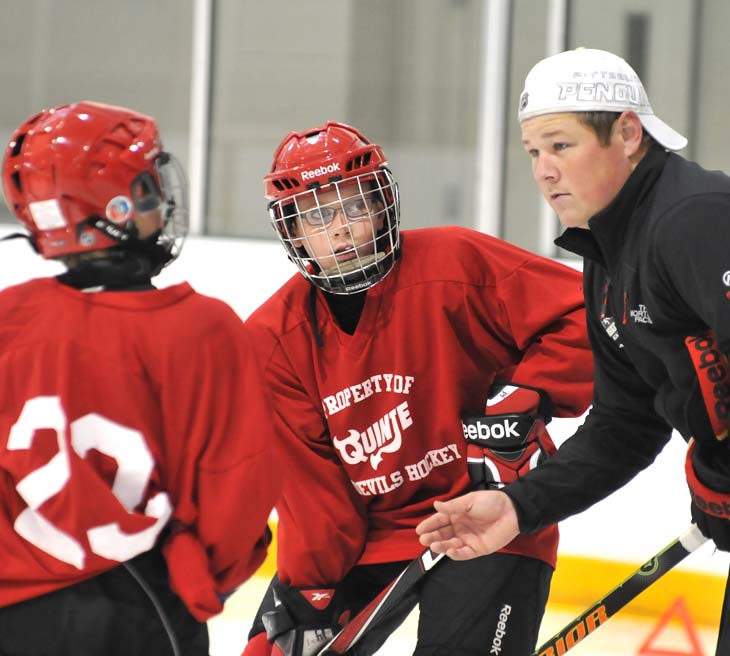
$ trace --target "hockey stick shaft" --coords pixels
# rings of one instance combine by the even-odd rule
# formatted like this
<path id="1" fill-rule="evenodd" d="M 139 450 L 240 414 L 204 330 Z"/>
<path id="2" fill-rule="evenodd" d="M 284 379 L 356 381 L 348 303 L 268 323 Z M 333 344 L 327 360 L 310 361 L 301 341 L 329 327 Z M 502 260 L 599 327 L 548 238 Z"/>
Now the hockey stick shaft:
<path id="1" fill-rule="evenodd" d="M 602 625 L 611 617 L 680 562 L 689 554 L 707 541 L 693 523 L 683 533 L 634 572 L 620 584 L 586 610 L 535 651 L 533 656 L 561 656 Z"/>
<path id="2" fill-rule="evenodd" d="M 445 554 L 437 554 L 427 549 L 410 563 L 406 567 L 391 583 L 360 612 L 328 643 L 318 652 L 317 656 L 332 656 L 345 654 L 362 638 L 365 633 L 378 624 L 394 610 L 421 579 L 442 560 Z"/>

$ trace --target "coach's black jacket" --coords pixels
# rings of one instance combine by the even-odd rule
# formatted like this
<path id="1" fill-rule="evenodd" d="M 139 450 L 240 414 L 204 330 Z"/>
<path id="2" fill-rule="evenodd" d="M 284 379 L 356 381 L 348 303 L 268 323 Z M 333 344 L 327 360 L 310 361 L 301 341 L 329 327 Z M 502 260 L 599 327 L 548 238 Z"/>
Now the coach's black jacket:
<path id="1" fill-rule="evenodd" d="M 589 221 L 590 230 L 569 227 L 555 243 L 584 257 L 584 282 L 589 334 L 596 358 L 594 402 L 584 425 L 562 445 L 556 457 L 504 489 L 515 503 L 522 532 L 532 531 L 577 513 L 610 494 L 650 464 L 669 440 L 673 426 L 687 439 L 691 436 L 716 444 L 689 349 L 694 347 L 703 363 L 711 364 L 712 358 L 702 351 L 708 340 L 685 341 L 688 336 L 702 337 L 714 329 L 721 352 L 730 353 L 730 178 L 655 147 L 646 154 L 612 203 Z M 720 398 L 730 396 L 715 367 L 704 382 Z M 727 420 L 728 407 L 720 401 L 711 407 L 719 423 Z M 707 376 L 709 367 L 701 367 L 699 376 Z"/>

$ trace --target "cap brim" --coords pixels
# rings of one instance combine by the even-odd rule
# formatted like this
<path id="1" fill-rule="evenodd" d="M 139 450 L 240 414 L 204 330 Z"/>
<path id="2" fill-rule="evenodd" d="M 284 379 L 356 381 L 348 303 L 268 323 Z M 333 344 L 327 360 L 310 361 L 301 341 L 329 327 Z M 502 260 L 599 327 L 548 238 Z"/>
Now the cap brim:
<path id="1" fill-rule="evenodd" d="M 673 151 L 677 151 L 681 150 L 687 146 L 688 142 L 686 138 L 663 121 L 653 114 L 638 114 L 642 124 L 652 137 L 663 146 L 669 150 Z"/>

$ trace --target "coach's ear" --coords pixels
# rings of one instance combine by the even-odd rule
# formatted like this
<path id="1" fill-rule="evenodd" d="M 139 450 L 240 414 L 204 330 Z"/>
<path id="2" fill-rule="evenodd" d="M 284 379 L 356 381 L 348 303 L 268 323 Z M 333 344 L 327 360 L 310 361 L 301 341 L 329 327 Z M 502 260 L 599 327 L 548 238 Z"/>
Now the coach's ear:
<path id="1" fill-rule="evenodd" d="M 636 112 L 630 111 L 625 111 L 620 115 L 615 124 L 614 129 L 615 132 L 623 142 L 624 152 L 627 158 L 633 160 L 641 151 L 643 135 L 643 126 Z"/>

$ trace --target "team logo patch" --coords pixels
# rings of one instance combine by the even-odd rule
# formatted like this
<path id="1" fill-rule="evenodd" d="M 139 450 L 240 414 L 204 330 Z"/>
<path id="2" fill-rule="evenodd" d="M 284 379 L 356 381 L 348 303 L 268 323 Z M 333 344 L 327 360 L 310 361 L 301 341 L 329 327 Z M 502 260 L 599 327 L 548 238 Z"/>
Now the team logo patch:
<path id="1" fill-rule="evenodd" d="M 730 271 L 725 271 L 722 277 L 723 283 L 724 285 L 730 287 Z"/>
<path id="2" fill-rule="evenodd" d="M 118 223 L 126 221 L 132 215 L 132 204 L 130 199 L 124 196 L 116 196 L 110 200 L 107 204 L 105 212 L 108 219 L 113 222 Z"/>
<path id="3" fill-rule="evenodd" d="M 637 309 L 630 310 L 629 314 L 635 323 L 641 323 L 652 324 L 653 322 L 651 318 L 645 304 L 639 304 Z"/>
<path id="4" fill-rule="evenodd" d="M 400 450 L 402 443 L 402 432 L 413 424 L 407 401 L 400 404 L 362 431 L 355 429 L 349 429 L 347 437 L 340 438 L 332 435 L 332 442 L 343 461 L 350 465 L 355 465 L 369 461 L 371 466 L 375 471 L 382 461 L 384 453 L 395 453 Z"/>
<path id="5" fill-rule="evenodd" d="M 519 105 L 519 110 L 522 111 L 526 108 L 527 104 L 528 104 L 529 94 L 528 92 L 525 92 L 521 95 Z"/>
<path id="6" fill-rule="evenodd" d="M 300 593 L 308 600 L 311 605 L 319 610 L 325 610 L 333 598 L 333 590 L 329 589 L 318 589 L 316 590 L 301 590 Z"/>
<path id="7" fill-rule="evenodd" d="M 79 244 L 85 247 L 92 246 L 96 240 L 96 236 L 90 231 L 86 230 L 81 233 L 78 238 Z"/>
<path id="8" fill-rule="evenodd" d="M 601 323 L 609 337 L 615 342 L 616 342 L 619 348 L 624 348 L 623 342 L 621 343 L 617 325 L 613 317 L 606 316 L 601 318 Z"/>

